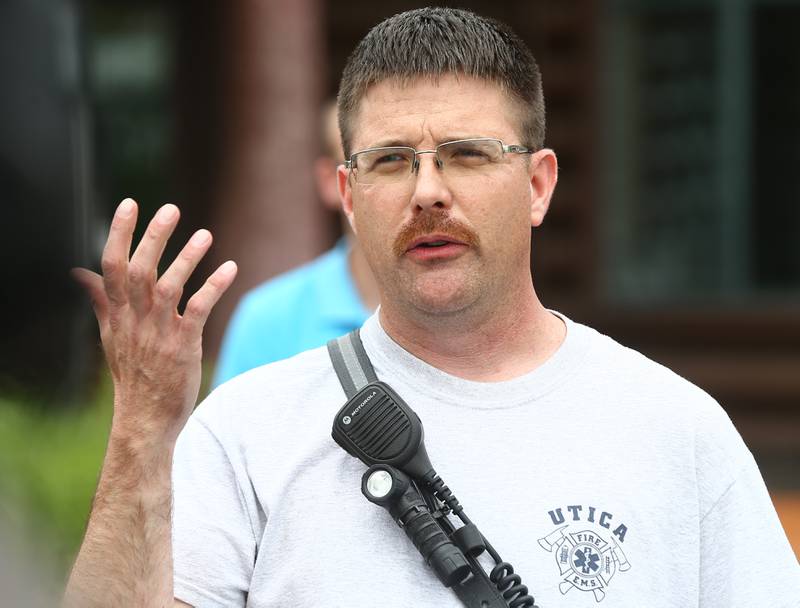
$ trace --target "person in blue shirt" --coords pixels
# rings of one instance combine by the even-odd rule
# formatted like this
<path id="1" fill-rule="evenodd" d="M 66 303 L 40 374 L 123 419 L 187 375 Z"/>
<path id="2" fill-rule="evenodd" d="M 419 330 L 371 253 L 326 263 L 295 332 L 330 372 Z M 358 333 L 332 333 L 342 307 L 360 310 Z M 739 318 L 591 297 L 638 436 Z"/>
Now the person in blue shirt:
<path id="1" fill-rule="evenodd" d="M 346 219 L 341 215 L 344 235 L 334 248 L 312 261 L 269 280 L 245 294 L 235 310 L 224 336 L 213 382 L 216 386 L 245 371 L 319 346 L 362 325 L 378 304 L 377 288 L 370 269 Z M 341 211 L 336 182 L 336 168 L 343 156 L 336 116 L 336 101 L 331 101 L 324 109 L 321 120 L 326 152 L 315 161 L 314 176 L 320 200 L 329 209 Z"/>

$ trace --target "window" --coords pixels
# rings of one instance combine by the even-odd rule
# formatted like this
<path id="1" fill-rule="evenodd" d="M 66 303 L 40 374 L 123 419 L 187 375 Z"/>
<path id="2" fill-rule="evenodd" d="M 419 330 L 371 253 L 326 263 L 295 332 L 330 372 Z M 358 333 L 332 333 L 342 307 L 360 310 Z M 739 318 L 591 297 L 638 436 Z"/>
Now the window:
<path id="1" fill-rule="evenodd" d="M 774 300 L 800 294 L 800 72 L 797 34 L 800 29 L 800 2 L 767 3 L 750 0 L 683 3 L 643 0 L 613 4 L 608 31 L 606 89 L 608 125 L 605 165 L 607 274 L 605 283 L 608 299 L 628 303 L 665 304 L 686 301 Z"/>

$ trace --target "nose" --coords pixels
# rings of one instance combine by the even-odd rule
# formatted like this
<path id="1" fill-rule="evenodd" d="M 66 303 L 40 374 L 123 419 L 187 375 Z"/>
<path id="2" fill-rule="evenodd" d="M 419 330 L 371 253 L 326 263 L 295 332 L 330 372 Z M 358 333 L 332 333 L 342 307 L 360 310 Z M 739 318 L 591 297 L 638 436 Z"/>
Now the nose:
<path id="1" fill-rule="evenodd" d="M 412 196 L 410 202 L 420 211 L 436 208 L 446 209 L 452 205 L 452 194 L 446 182 L 441 168 L 435 154 L 422 154 L 417 157 L 418 163 Z"/>

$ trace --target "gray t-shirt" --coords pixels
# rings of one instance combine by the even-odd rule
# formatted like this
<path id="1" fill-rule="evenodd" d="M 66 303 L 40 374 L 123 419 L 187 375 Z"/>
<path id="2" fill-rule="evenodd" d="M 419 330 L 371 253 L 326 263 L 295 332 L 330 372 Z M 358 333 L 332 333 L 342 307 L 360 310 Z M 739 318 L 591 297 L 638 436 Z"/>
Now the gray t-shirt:
<path id="1" fill-rule="evenodd" d="M 373 315 L 362 328 L 362 339 L 377 373 L 416 411 L 424 424 L 426 448 L 437 471 L 502 558 L 512 564 L 542 608 L 595 606 L 702 607 L 800 607 L 800 569 L 781 527 L 755 463 L 726 414 L 710 396 L 663 367 L 587 327 L 566 319 L 567 337 L 555 354 L 535 371 L 507 382 L 481 383 L 453 377 L 421 361 L 394 343 Z M 365 466 L 340 448 L 330 436 L 333 417 L 346 400 L 324 347 L 246 373 L 219 387 L 197 408 L 178 441 L 174 470 L 174 564 L 176 597 L 197 607 L 279 607 L 302 606 L 395 608 L 461 606 L 453 592 L 444 588 L 385 510 L 366 501 L 359 489 Z"/>

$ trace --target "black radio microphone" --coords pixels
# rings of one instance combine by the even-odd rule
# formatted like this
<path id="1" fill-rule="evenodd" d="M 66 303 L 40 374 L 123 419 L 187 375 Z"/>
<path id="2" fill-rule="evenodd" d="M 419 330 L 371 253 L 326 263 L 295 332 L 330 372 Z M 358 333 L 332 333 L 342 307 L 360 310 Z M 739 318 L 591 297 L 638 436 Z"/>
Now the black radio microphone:
<path id="1" fill-rule="evenodd" d="M 386 384 L 379 381 L 368 384 L 344 405 L 335 417 L 332 432 L 333 439 L 349 453 L 358 458 L 368 466 L 383 464 L 399 468 L 416 479 L 423 479 L 434 470 L 424 444 L 424 432 L 419 416 Z"/>
<path id="2" fill-rule="evenodd" d="M 333 439 L 351 455 L 358 458 L 368 466 L 380 464 L 393 466 L 429 486 L 432 492 L 457 515 L 461 516 L 463 509 L 458 501 L 433 468 L 424 443 L 424 431 L 421 421 L 415 412 L 386 383 L 375 381 L 368 384 L 344 405 L 335 416 L 332 432 Z"/>

